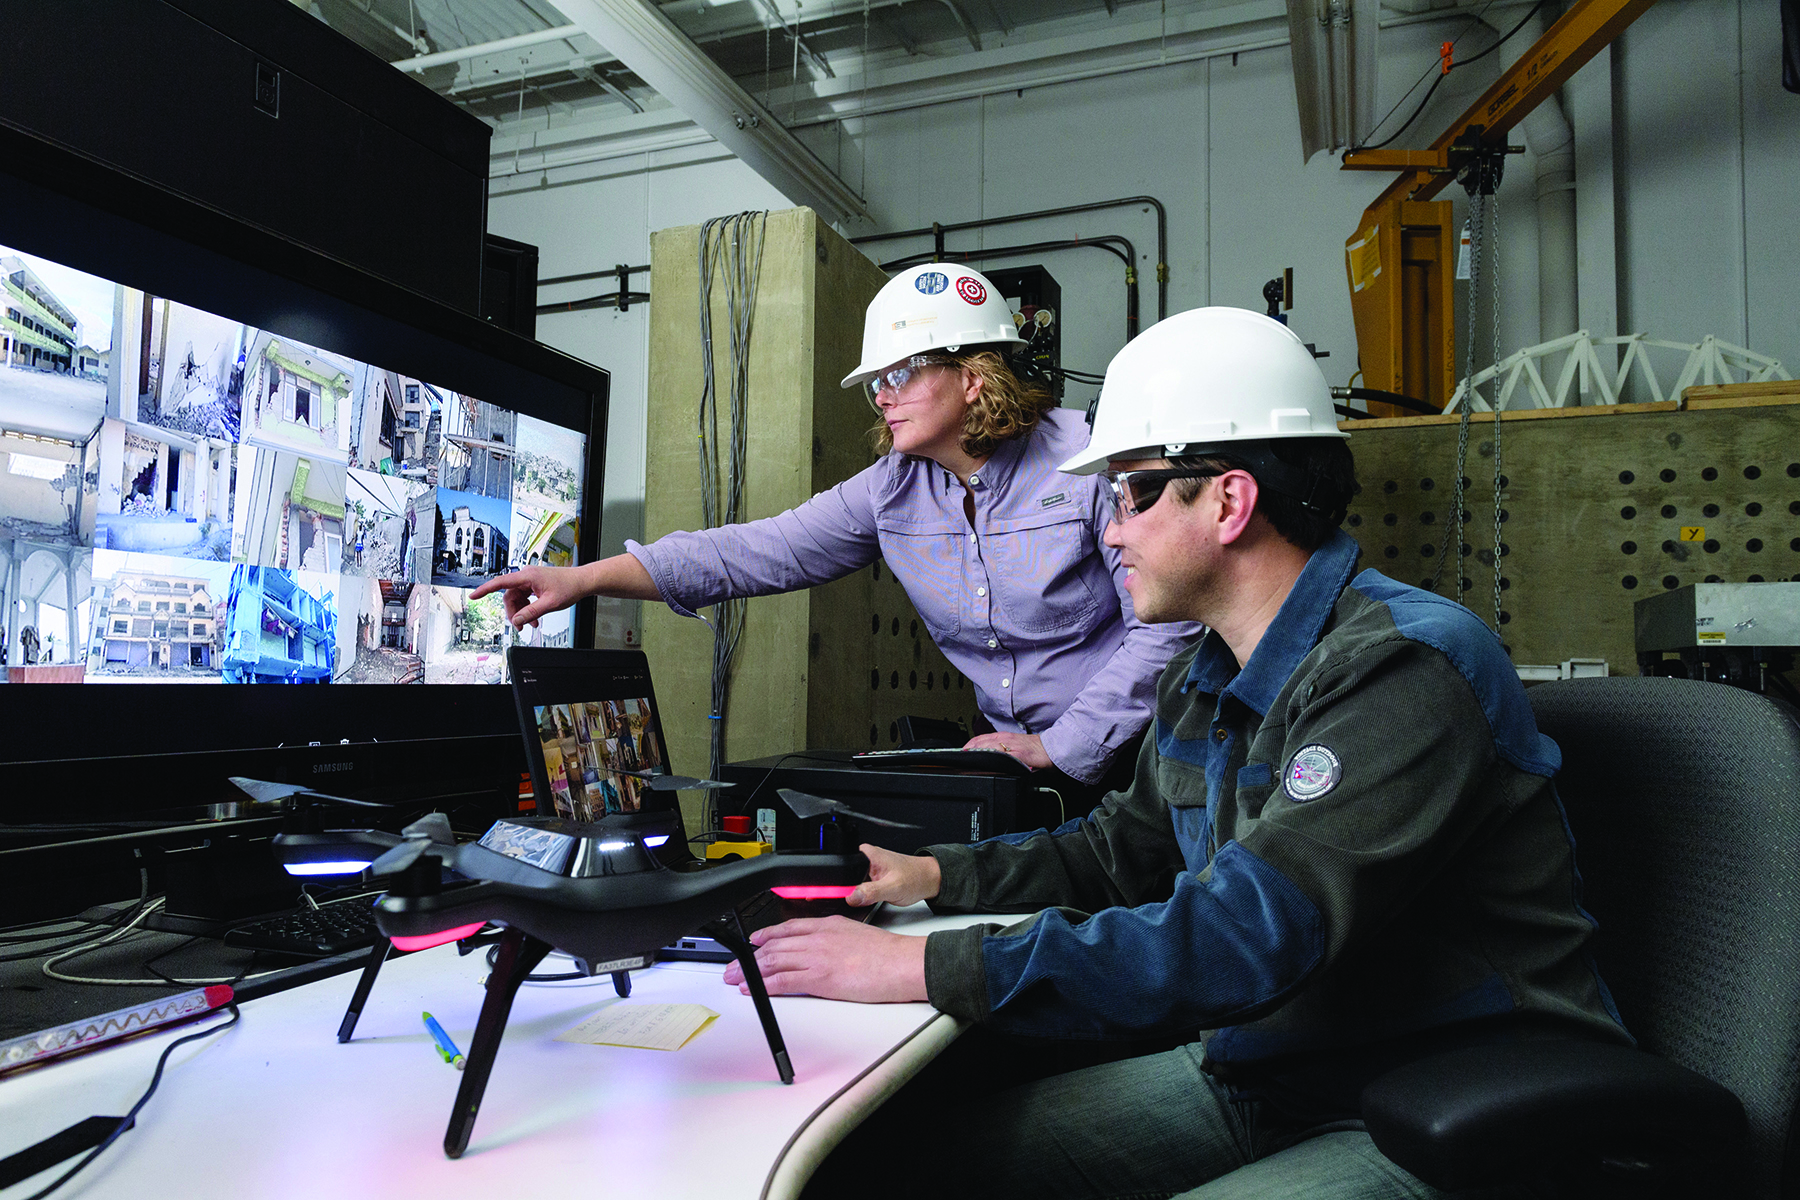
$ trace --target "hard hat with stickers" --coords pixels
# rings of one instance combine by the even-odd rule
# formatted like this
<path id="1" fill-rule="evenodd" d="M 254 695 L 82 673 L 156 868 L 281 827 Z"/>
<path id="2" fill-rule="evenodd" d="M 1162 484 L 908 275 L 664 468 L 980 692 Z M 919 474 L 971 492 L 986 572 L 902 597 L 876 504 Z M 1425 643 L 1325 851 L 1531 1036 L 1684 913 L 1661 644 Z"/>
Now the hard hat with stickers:
<path id="1" fill-rule="evenodd" d="M 981 347 L 1010 351 L 1022 344 L 1010 306 L 986 278 L 968 267 L 951 263 L 928 263 L 901 271 L 880 290 L 867 308 L 861 360 L 857 368 L 841 381 L 845 388 L 861 385 L 887 367 L 919 354 L 953 352 Z"/>

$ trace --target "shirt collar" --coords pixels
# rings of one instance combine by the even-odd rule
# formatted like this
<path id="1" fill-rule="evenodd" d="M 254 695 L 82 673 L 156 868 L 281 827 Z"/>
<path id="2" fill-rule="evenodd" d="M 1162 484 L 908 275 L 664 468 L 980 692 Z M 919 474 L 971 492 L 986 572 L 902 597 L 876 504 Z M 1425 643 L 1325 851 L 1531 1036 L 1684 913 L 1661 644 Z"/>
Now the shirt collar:
<path id="1" fill-rule="evenodd" d="M 997 494 L 1016 467 L 1032 436 L 1032 432 L 1003 440 L 994 448 L 987 461 L 972 474 L 980 479 L 981 485 L 991 493 Z M 938 467 L 947 482 L 955 479 L 954 475 L 946 469 Z"/>
<path id="2" fill-rule="evenodd" d="M 1208 630 L 1195 658 L 1182 692 L 1197 687 L 1206 694 L 1230 694 L 1263 716 L 1303 658 L 1317 645 L 1328 617 L 1354 571 L 1361 550 L 1355 540 L 1339 529 L 1311 556 L 1246 665 L 1240 671 L 1230 649 L 1215 631 Z"/>

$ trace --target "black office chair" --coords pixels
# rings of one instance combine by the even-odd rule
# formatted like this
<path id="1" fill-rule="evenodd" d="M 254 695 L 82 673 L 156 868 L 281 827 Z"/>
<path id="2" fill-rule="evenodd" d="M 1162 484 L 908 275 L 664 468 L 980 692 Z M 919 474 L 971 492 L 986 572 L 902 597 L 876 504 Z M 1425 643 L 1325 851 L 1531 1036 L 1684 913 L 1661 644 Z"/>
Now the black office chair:
<path id="1" fill-rule="evenodd" d="M 1800 1196 L 1800 1134 L 1794 1107 L 1800 1083 L 1800 726 L 1788 706 L 1730 686 L 1679 679 L 1622 677 L 1547 683 L 1528 692 L 1541 729 L 1560 744 L 1565 764 L 1557 782 L 1574 835 L 1585 906 L 1599 920 L 1595 957 L 1640 1051 L 1576 1042 L 1543 1042 L 1454 1052 L 1403 1068 L 1369 1086 L 1362 1098 L 1367 1129 L 1384 1154 L 1428 1182 L 1452 1190 L 1547 1174 L 1560 1179 L 1562 1192 L 1741 1197 L 1762 1200 Z"/>

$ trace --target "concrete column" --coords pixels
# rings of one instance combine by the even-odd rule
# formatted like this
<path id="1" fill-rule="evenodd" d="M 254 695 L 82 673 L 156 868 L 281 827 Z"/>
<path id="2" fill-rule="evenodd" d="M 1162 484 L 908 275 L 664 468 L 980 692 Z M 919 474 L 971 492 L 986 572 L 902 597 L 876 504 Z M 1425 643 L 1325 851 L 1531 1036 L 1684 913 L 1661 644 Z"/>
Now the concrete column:
<path id="1" fill-rule="evenodd" d="M 19 625 L 19 591 L 21 584 L 21 564 L 19 560 L 19 543 L 15 540 L 10 543 L 9 559 L 5 575 L 5 586 L 0 591 L 0 600 L 4 605 L 4 614 L 0 618 L 0 629 L 4 630 L 8 665 L 16 665 L 20 662 L 18 641 Z"/>
<path id="2" fill-rule="evenodd" d="M 67 661 L 73 663 L 85 660 L 86 648 L 85 642 L 79 642 L 80 657 L 77 656 L 79 620 L 76 608 L 77 596 L 77 580 L 79 551 L 70 550 L 66 552 L 64 566 L 66 623 L 69 647 Z"/>

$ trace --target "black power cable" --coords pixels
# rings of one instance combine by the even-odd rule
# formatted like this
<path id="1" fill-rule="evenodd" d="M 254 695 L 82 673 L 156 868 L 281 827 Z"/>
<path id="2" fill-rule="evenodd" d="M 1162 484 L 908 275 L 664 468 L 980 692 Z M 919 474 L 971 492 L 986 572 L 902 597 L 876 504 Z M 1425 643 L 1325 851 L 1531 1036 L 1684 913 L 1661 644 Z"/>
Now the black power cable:
<path id="1" fill-rule="evenodd" d="M 1421 115 L 1435 91 L 1449 71 L 1440 71 L 1413 112 L 1395 133 L 1379 143 L 1361 145 L 1350 148 L 1346 153 L 1383 148 L 1395 141 Z M 1539 0 L 1512 29 L 1486 48 L 1465 59 L 1451 61 L 1450 70 L 1455 70 L 1474 62 L 1494 51 L 1520 31 L 1538 12 L 1543 6 L 1544 0 Z M 1466 28 L 1463 35 L 1458 35 L 1457 42 L 1470 30 Z M 1470 28 L 1479 20 L 1479 14 L 1471 23 Z M 1390 109 L 1388 116 L 1393 115 Z"/>
<path id="2" fill-rule="evenodd" d="M 149 1087 L 108 1136 L 74 1166 L 46 1187 L 26 1199 L 40 1200 L 54 1192 L 103 1153 L 123 1132 L 132 1126 L 137 1116 L 157 1090 L 167 1063 L 173 1051 L 184 1044 L 214 1035 L 232 1027 L 241 1019 L 237 1004 L 228 1005 L 231 1019 L 218 1025 L 177 1039 L 169 1044 L 158 1059 Z"/>

